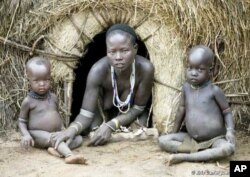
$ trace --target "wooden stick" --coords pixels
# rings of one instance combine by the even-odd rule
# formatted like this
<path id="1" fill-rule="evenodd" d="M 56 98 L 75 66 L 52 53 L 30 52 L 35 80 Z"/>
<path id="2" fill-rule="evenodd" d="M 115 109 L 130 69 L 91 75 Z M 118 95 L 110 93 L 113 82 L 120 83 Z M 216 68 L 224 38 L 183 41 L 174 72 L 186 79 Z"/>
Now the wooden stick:
<path id="1" fill-rule="evenodd" d="M 103 25 L 98 17 L 97 18 L 96 12 L 92 6 L 91 9 L 91 13 L 94 17 L 98 23 L 102 28 L 102 29 L 106 29 L 105 25 Z"/>
<path id="2" fill-rule="evenodd" d="M 230 104 L 237 104 L 246 105 L 250 105 L 250 101 L 229 101 Z"/>
<path id="3" fill-rule="evenodd" d="M 249 94 L 247 93 L 233 93 L 231 94 L 225 94 L 226 97 L 242 97 L 249 96 Z"/>
<path id="4" fill-rule="evenodd" d="M 20 5 L 20 2 L 22 1 L 19 0 L 16 6 L 14 13 L 12 17 L 11 23 L 6 36 L 5 38 L 4 45 L 7 40 L 10 32 L 13 26 L 14 20 L 16 16 L 16 13 Z"/>
<path id="5" fill-rule="evenodd" d="M 246 77 L 244 78 L 236 79 L 226 80 L 222 81 L 214 82 L 214 84 L 222 84 L 230 82 L 234 82 L 246 79 L 249 79 L 250 77 Z"/>
<path id="6" fill-rule="evenodd" d="M 92 41 L 93 43 L 93 39 L 88 35 L 84 32 L 84 27 L 81 31 L 79 28 L 75 23 L 71 17 L 69 16 L 67 16 L 69 20 L 78 33 L 81 38 L 84 44 L 85 42 L 83 41 L 85 41 L 82 35 L 83 33 L 91 43 Z"/>
<path id="7" fill-rule="evenodd" d="M 78 60 L 79 58 L 80 57 L 73 56 L 69 56 L 57 54 L 47 52 L 42 50 L 36 49 L 35 48 L 34 53 L 36 53 L 51 57 L 53 59 L 60 61 L 70 62 L 74 62 Z M 33 49 L 31 48 L 23 45 L 9 40 L 4 40 L 6 39 L 0 36 L 0 43 L 3 43 L 5 45 L 11 46 L 21 50 L 24 51 L 29 52 Z"/>
<path id="8" fill-rule="evenodd" d="M 42 35 L 37 39 L 36 40 L 33 44 L 29 55 L 32 56 L 33 56 L 35 48 L 36 48 L 37 44 L 40 40 L 44 39 L 44 35 Z"/>
<path id="9" fill-rule="evenodd" d="M 181 92 L 181 89 L 171 86 L 165 83 L 162 83 L 161 81 L 154 79 L 154 83 L 155 81 L 157 83 L 165 86 L 173 89 L 179 92 Z"/>
<path id="10" fill-rule="evenodd" d="M 146 37 L 143 39 L 141 40 L 144 42 L 145 42 L 153 36 L 154 36 L 157 31 L 161 28 L 161 24 L 154 32 L 150 34 Z"/>
<path id="11" fill-rule="evenodd" d="M 71 56 L 75 56 L 76 58 L 80 58 L 86 54 L 87 53 L 82 53 L 79 55 L 71 53 L 70 52 L 63 49 L 57 45 L 56 44 L 53 40 L 45 36 L 45 40 L 50 44 L 52 45 L 62 52 L 66 54 L 69 54 Z M 52 48 L 54 47 L 50 46 L 52 50 L 54 49 Z"/>

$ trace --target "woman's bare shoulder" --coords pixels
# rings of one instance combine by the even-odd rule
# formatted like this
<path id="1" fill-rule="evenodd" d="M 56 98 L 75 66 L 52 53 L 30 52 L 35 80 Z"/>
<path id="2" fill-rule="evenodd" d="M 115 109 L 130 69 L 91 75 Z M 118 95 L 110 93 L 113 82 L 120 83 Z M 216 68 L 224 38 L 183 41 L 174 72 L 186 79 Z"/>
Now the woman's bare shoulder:
<path id="1" fill-rule="evenodd" d="M 151 72 L 149 71 L 153 72 L 154 71 L 154 67 L 152 63 L 151 64 L 150 60 L 142 56 L 138 55 L 136 57 L 136 62 L 142 67 L 140 67 L 142 71 L 147 72 Z"/>

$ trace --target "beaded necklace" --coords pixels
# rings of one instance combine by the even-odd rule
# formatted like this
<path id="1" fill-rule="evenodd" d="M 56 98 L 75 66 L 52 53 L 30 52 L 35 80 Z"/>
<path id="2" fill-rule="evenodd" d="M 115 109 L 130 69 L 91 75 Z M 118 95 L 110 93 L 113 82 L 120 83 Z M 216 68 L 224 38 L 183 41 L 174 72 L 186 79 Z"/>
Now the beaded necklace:
<path id="1" fill-rule="evenodd" d="M 111 76 L 113 91 L 113 105 L 118 108 L 121 113 L 127 113 L 129 111 L 131 104 L 133 91 L 135 83 L 135 60 L 132 65 L 132 71 L 130 77 L 130 91 L 125 101 L 121 101 L 119 97 L 117 86 L 116 75 L 114 71 L 114 67 L 112 65 L 111 68 Z M 128 108 L 124 111 L 121 109 L 125 108 L 126 107 Z"/>
<path id="2" fill-rule="evenodd" d="M 32 98 L 40 100 L 44 100 L 48 98 L 50 98 L 51 94 L 50 96 L 50 91 L 43 95 L 40 95 L 36 93 L 33 91 L 29 91 L 28 93 L 28 97 L 29 96 Z"/>
<path id="3" fill-rule="evenodd" d="M 208 81 L 206 82 L 202 85 L 201 86 L 197 86 L 190 84 L 191 88 L 195 90 L 198 90 L 203 88 L 207 86 L 210 82 L 211 81 Z"/>

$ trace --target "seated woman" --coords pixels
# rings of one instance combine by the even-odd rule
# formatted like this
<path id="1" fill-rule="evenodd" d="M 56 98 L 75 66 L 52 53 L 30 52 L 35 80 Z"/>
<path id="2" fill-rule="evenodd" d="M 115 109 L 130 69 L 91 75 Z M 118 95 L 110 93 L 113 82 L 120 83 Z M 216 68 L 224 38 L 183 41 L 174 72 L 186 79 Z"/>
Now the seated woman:
<path id="1" fill-rule="evenodd" d="M 136 42 L 137 37 L 135 32 L 132 28 L 125 24 L 117 24 L 108 29 L 106 36 L 107 55 L 95 63 L 92 67 L 88 75 L 86 88 L 80 112 L 76 118 L 65 131 L 53 134 L 52 139 L 54 140 L 56 149 L 61 142 L 66 140 L 69 144 L 77 134 L 78 135 L 85 130 L 90 131 L 96 126 L 100 126 L 91 139 L 90 145 L 96 146 L 105 144 L 110 139 L 112 131 L 114 131 L 121 126 L 129 125 L 139 117 L 139 123 L 145 126 L 147 117 L 144 112 L 144 109 L 150 97 L 153 83 L 154 68 L 150 61 L 143 57 L 137 55 L 138 44 Z M 98 99 L 101 104 L 102 110 L 109 113 L 106 122 L 102 124 L 103 120 L 98 109 Z"/>

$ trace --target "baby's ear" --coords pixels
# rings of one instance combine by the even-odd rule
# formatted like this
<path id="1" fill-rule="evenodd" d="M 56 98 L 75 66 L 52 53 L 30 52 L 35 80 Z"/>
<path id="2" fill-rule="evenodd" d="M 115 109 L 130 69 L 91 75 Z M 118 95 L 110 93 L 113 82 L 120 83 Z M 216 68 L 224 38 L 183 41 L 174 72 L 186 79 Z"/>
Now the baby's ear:
<path id="1" fill-rule="evenodd" d="M 212 66 L 210 67 L 209 68 L 209 73 L 210 77 L 213 77 L 214 75 L 214 67 Z"/>

